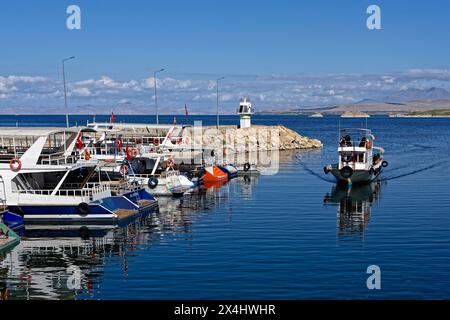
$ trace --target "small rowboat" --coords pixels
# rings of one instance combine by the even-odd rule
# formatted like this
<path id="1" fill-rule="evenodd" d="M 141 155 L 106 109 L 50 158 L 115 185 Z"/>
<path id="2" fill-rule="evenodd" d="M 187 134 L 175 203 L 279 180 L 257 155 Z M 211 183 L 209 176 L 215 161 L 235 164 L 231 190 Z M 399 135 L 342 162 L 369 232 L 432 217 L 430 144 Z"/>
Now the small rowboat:
<path id="1" fill-rule="evenodd" d="M 0 221 L 0 253 L 3 252 L 7 251 L 11 249 L 17 245 L 20 241 L 20 237 L 13 231 Z"/>

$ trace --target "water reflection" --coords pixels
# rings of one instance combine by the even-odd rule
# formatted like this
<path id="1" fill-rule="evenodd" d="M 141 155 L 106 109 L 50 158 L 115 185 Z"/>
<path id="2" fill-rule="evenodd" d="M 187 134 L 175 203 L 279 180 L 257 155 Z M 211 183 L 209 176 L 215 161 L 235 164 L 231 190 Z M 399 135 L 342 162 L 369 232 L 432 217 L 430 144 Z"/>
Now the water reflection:
<path id="1" fill-rule="evenodd" d="M 257 177 L 240 176 L 228 184 L 201 189 L 197 192 L 178 199 L 160 197 L 158 208 L 137 219 L 116 225 L 72 225 L 68 226 L 54 225 L 27 225 L 23 231 L 21 243 L 10 252 L 0 256 L 0 299 L 64 299 L 93 298 L 99 290 L 104 277 L 105 267 L 109 264 L 119 264 L 124 279 L 128 274 L 128 260 L 150 247 L 166 242 L 174 241 L 174 237 L 181 237 L 187 240 L 191 237 L 193 223 L 215 212 L 217 207 L 229 201 L 231 192 L 238 192 L 245 197 L 251 197 L 251 189 L 257 181 Z"/>
<path id="2" fill-rule="evenodd" d="M 380 197 L 381 189 L 381 181 L 375 181 L 369 184 L 349 188 L 345 186 L 337 185 L 333 186 L 331 192 L 326 194 L 323 202 L 328 205 L 337 205 L 337 217 L 338 235 L 340 236 L 353 235 L 363 235 L 365 230 L 369 223 L 373 203 Z"/>

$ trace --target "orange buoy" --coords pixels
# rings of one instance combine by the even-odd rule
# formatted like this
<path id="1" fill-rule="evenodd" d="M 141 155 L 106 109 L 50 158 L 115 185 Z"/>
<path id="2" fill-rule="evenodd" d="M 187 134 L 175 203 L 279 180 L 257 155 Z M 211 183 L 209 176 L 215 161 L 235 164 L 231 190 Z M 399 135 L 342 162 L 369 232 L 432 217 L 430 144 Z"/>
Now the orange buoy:
<path id="1" fill-rule="evenodd" d="M 90 154 L 88 150 L 86 149 L 84 152 L 84 159 L 87 160 L 85 161 L 90 160 Z"/>
<path id="2" fill-rule="evenodd" d="M 17 172 L 21 170 L 22 166 L 21 160 L 19 159 L 14 158 L 10 160 L 9 165 L 11 170 L 15 172 Z"/>
<path id="3" fill-rule="evenodd" d="M 127 165 L 126 164 L 122 164 L 120 168 L 120 173 L 125 176 L 126 175 L 128 174 L 129 170 Z"/>
<path id="4" fill-rule="evenodd" d="M 132 158 L 136 158 L 138 156 L 139 152 L 137 149 L 138 148 L 132 148 L 130 152 L 130 157 Z"/>

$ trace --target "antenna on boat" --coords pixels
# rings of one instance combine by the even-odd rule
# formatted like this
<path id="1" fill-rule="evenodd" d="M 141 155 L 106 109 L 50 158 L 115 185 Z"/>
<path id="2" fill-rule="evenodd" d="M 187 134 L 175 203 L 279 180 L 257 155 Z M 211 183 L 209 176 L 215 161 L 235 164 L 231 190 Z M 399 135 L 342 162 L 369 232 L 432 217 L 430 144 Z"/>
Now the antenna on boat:
<path id="1" fill-rule="evenodd" d="M 338 143 L 340 140 L 340 136 L 341 132 L 340 134 L 341 130 L 341 120 L 339 117 L 338 135 Z"/>

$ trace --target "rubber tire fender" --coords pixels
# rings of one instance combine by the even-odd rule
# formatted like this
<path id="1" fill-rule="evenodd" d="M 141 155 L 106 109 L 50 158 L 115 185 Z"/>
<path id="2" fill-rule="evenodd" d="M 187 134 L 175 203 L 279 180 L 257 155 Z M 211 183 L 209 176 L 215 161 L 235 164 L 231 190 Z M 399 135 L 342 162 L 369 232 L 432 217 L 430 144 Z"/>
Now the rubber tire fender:
<path id="1" fill-rule="evenodd" d="M 77 212 L 80 216 L 84 217 L 88 215 L 89 213 L 89 205 L 87 203 L 83 202 L 79 204 L 77 208 Z"/>
<path id="2" fill-rule="evenodd" d="M 149 178 L 148 183 L 148 187 L 151 189 L 155 189 L 158 185 L 159 181 L 156 177 L 153 176 Z"/>
<path id="3" fill-rule="evenodd" d="M 345 179 L 346 179 L 350 178 L 353 174 L 353 170 L 351 167 L 347 166 L 346 166 L 342 168 L 341 167 L 340 172 L 341 176 Z"/>

